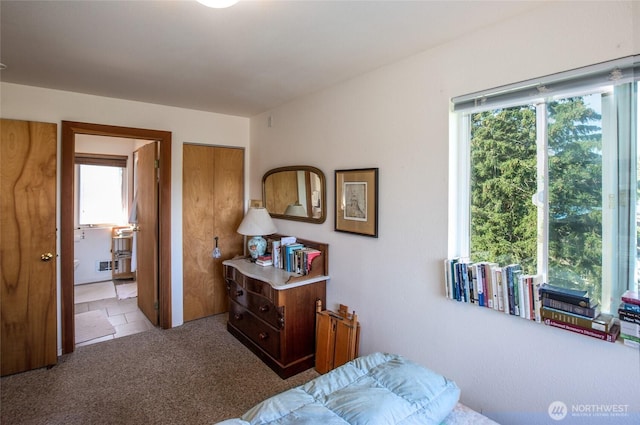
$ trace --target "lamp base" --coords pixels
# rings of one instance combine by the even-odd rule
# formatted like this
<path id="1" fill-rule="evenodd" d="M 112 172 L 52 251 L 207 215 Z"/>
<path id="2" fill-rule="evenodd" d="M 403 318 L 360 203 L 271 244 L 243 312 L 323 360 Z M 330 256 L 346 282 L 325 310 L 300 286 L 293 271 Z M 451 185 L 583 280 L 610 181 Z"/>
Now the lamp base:
<path id="1" fill-rule="evenodd" d="M 267 242 L 262 236 L 254 236 L 248 240 L 247 245 L 248 251 L 253 260 L 255 260 L 260 256 L 265 254 Z"/>

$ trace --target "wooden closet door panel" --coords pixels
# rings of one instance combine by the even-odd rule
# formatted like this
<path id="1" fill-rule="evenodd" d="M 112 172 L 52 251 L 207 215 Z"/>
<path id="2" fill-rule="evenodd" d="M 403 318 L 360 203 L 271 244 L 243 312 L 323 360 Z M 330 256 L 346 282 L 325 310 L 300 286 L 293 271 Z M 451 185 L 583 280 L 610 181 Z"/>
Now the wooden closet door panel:
<path id="1" fill-rule="evenodd" d="M 227 299 L 226 284 L 223 274 L 222 261 L 243 254 L 243 236 L 236 232 L 243 218 L 244 184 L 244 150 L 237 148 L 216 148 L 214 159 L 213 191 L 214 195 L 213 222 L 212 237 L 218 236 L 223 257 L 212 260 L 212 270 L 214 278 L 214 283 L 212 289 L 212 295 L 213 305 L 211 314 L 217 314 L 227 311 Z"/>
<path id="2" fill-rule="evenodd" d="M 57 360 L 56 351 L 57 312 L 56 277 L 56 202 L 57 128 L 55 124 L 8 120 L 2 119 L 1 124 L 0 151 L 1 165 L 0 190 L 1 224 L 0 248 L 1 302 L 1 374 L 6 375 L 55 364 Z"/>
<path id="3" fill-rule="evenodd" d="M 214 277 L 212 271 L 212 259 L 211 255 L 213 237 L 212 233 L 214 204 L 212 186 L 214 166 L 214 147 L 184 144 L 183 149 L 183 297 L 184 321 L 189 321 L 212 314 L 213 306 L 213 287 Z"/>

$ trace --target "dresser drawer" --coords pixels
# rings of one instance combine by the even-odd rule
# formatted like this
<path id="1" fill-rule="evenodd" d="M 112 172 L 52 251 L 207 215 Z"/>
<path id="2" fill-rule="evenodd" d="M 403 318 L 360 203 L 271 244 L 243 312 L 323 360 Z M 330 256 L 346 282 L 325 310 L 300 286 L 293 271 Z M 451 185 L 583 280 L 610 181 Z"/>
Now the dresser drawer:
<path id="1" fill-rule="evenodd" d="M 227 288 L 228 294 L 230 299 L 238 303 L 243 306 L 248 307 L 247 292 L 244 288 L 237 284 L 233 281 L 227 280 Z"/>
<path id="2" fill-rule="evenodd" d="M 272 302 L 274 301 L 274 291 L 275 291 L 269 283 L 257 280 L 249 277 L 245 277 L 244 283 L 244 287 L 251 292 L 265 297 Z"/>
<path id="3" fill-rule="evenodd" d="M 279 360 L 280 354 L 280 332 L 259 319 L 246 309 L 234 301 L 230 301 L 229 310 L 229 323 L 243 333 L 263 350 L 273 357 Z"/>

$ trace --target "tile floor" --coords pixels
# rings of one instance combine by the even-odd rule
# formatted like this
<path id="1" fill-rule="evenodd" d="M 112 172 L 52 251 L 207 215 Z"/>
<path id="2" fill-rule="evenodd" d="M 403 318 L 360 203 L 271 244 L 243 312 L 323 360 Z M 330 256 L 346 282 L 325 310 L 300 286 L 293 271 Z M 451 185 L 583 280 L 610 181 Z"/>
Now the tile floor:
<path id="1" fill-rule="evenodd" d="M 76 347 L 102 342 L 113 339 L 146 331 L 152 329 L 154 326 L 139 309 L 137 305 L 137 297 L 120 300 L 116 297 L 75 304 L 75 314 L 96 310 L 105 310 L 109 320 L 116 330 L 115 334 L 93 339 L 76 345 Z M 131 283 L 131 281 L 125 281 L 122 283 Z M 114 282 L 117 286 L 118 282 Z"/>

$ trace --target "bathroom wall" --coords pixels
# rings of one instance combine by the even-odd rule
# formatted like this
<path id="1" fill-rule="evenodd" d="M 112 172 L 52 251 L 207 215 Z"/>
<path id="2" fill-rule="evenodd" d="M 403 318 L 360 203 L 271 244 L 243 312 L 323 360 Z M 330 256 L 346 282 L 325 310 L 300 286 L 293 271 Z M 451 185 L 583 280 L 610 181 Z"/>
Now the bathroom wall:
<path id="1" fill-rule="evenodd" d="M 99 262 L 111 261 L 111 227 L 95 227 L 77 226 L 77 208 L 74 208 L 76 220 L 76 228 L 74 232 L 74 259 L 79 260 L 79 264 L 74 274 L 74 285 L 103 281 L 111 279 L 111 270 L 99 271 Z M 86 135 L 77 135 L 75 151 L 85 153 L 96 153 L 128 156 L 127 167 L 128 191 L 127 196 L 130 205 L 133 193 L 133 151 L 140 146 L 140 141 L 132 139 Z"/>
<path id="2" fill-rule="evenodd" d="M 74 274 L 74 285 L 104 281 L 111 279 L 111 270 L 99 272 L 96 263 L 100 261 L 111 261 L 111 255 L 110 248 L 111 240 L 111 227 L 99 228 L 90 228 L 77 229 L 74 232 L 74 254 L 75 259 L 79 260 L 79 264 Z"/>

